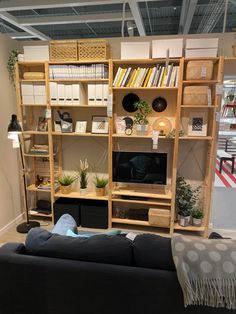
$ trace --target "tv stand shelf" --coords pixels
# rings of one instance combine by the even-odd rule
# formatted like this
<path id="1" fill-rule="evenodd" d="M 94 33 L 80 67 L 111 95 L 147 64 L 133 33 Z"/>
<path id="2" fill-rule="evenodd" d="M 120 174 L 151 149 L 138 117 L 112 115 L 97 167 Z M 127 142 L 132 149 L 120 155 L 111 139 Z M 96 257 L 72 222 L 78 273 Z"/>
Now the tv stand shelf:
<path id="1" fill-rule="evenodd" d="M 113 196 L 114 195 L 121 196 L 130 196 L 130 197 L 134 196 L 142 198 L 142 197 L 146 197 L 154 199 L 172 199 L 171 192 L 165 193 L 167 194 L 162 194 L 146 192 L 140 192 L 144 190 L 136 190 L 118 189 L 120 190 L 116 190 L 112 191 Z"/>

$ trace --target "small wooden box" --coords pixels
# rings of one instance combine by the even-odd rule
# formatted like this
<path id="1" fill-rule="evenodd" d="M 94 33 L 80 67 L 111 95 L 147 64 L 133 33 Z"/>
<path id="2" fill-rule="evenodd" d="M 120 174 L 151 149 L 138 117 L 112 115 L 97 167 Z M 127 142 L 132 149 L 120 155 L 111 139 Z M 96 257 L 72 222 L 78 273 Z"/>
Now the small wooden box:
<path id="1" fill-rule="evenodd" d="M 54 40 L 56 41 L 50 41 L 50 61 L 77 61 L 77 57 L 78 53 L 77 48 L 77 41 L 75 40 L 64 40 L 60 41 Z"/>
<path id="2" fill-rule="evenodd" d="M 165 209 L 151 208 L 149 208 L 148 216 L 149 220 L 149 224 L 154 226 L 163 227 L 169 227 L 170 225 L 170 211 Z"/>
<path id="3" fill-rule="evenodd" d="M 184 88 L 183 99 L 183 105 L 190 106 L 195 106 L 199 105 L 200 106 L 204 106 L 211 105 L 211 91 L 208 86 L 187 86 Z"/>
<path id="4" fill-rule="evenodd" d="M 109 44 L 107 40 L 79 40 L 78 43 L 78 59 L 81 61 L 100 60 L 106 60 L 110 58 L 110 48 Z"/>
<path id="5" fill-rule="evenodd" d="M 34 79 L 45 79 L 45 73 L 43 72 L 24 72 L 23 77 L 25 79 L 31 80 Z"/>
<path id="6" fill-rule="evenodd" d="M 195 61 L 190 61 L 187 63 L 186 76 L 186 80 L 210 80 L 212 79 L 213 69 L 213 61 L 211 60 L 199 60 Z"/>

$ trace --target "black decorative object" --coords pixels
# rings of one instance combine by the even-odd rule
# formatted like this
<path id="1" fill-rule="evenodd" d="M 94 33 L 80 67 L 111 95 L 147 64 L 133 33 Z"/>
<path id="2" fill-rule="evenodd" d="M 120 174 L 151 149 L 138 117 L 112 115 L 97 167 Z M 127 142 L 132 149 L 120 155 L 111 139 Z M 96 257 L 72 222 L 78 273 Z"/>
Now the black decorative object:
<path id="1" fill-rule="evenodd" d="M 133 126 L 133 119 L 132 118 L 127 116 L 128 117 L 124 117 L 123 120 L 125 120 L 126 128 L 132 128 Z"/>
<path id="2" fill-rule="evenodd" d="M 154 111 L 159 112 L 163 112 L 167 107 L 167 102 L 165 98 L 162 97 L 158 97 L 154 99 L 152 103 L 152 107 Z"/>
<path id="3" fill-rule="evenodd" d="M 138 101 L 140 100 L 138 96 L 137 95 L 133 93 L 130 93 L 125 96 L 124 97 L 122 101 L 122 105 L 125 111 L 129 112 L 132 113 L 130 112 L 135 112 L 137 110 L 134 106 L 133 104 Z"/>

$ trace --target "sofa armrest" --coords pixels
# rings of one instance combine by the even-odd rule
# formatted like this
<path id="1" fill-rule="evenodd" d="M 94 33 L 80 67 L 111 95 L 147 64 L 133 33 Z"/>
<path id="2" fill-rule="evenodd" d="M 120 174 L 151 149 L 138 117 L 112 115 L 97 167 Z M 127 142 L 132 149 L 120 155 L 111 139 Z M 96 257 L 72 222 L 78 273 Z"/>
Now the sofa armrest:
<path id="1" fill-rule="evenodd" d="M 25 247 L 23 243 L 7 243 L 0 247 L 0 257 L 5 256 L 3 255 L 8 256 L 15 253 L 20 254 L 25 252 Z"/>

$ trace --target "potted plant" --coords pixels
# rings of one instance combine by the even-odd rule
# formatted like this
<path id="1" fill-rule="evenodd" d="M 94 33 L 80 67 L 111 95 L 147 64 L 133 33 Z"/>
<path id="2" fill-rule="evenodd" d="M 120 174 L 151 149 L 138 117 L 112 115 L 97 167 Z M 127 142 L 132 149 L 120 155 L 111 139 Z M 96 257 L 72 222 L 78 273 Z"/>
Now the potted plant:
<path id="1" fill-rule="evenodd" d="M 10 53 L 7 64 L 7 68 L 9 75 L 10 80 L 14 85 L 15 77 L 15 65 L 18 60 L 18 57 L 19 51 L 15 49 L 13 49 Z"/>
<path id="2" fill-rule="evenodd" d="M 60 187 L 61 193 L 65 194 L 69 194 L 71 192 L 72 188 L 72 183 L 76 181 L 78 178 L 78 176 L 74 175 L 75 176 L 68 175 L 64 175 L 58 179 L 58 181 L 60 185 Z"/>
<path id="3" fill-rule="evenodd" d="M 105 188 L 108 183 L 108 179 L 106 178 L 100 177 L 96 175 L 95 178 L 94 185 L 95 183 L 96 191 L 96 195 L 99 196 L 104 196 L 105 194 Z"/>
<path id="4" fill-rule="evenodd" d="M 196 203 L 199 194 L 200 188 L 200 187 L 195 188 L 195 189 L 189 184 L 188 184 L 184 178 L 185 177 L 179 177 L 177 178 L 176 185 L 176 205 L 178 213 L 178 220 L 180 225 L 182 226 L 186 226 L 190 224 L 190 217 L 193 207 Z"/>
<path id="5" fill-rule="evenodd" d="M 192 219 L 192 224 L 195 226 L 201 226 L 203 217 L 204 217 L 204 213 L 202 209 L 196 208 L 194 208 L 191 213 Z"/>
<path id="6" fill-rule="evenodd" d="M 79 171 L 80 181 L 80 194 L 85 195 L 87 193 L 88 179 L 88 163 L 86 158 L 84 161 L 80 160 L 80 167 Z"/>
<path id="7" fill-rule="evenodd" d="M 152 111 L 151 106 L 147 104 L 147 102 L 143 100 L 140 100 L 134 103 L 134 107 L 140 111 L 134 114 L 134 124 L 136 124 L 136 130 L 137 134 L 142 135 L 146 135 L 148 130 L 148 122 L 149 124 L 147 117 Z"/>

